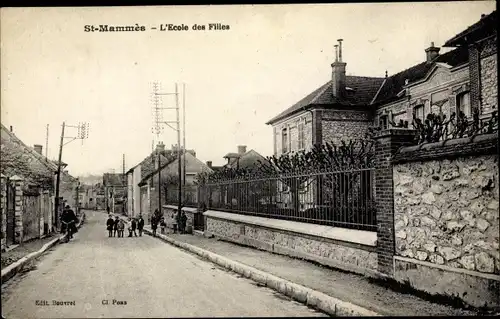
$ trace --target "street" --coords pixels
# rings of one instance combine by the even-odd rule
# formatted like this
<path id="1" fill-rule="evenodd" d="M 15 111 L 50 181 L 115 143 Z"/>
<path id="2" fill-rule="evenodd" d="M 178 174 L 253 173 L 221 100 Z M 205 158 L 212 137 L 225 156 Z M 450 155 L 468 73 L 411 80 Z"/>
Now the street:
<path id="1" fill-rule="evenodd" d="M 118 317 L 203 317 L 226 316 L 327 316 L 278 294 L 267 288 L 257 286 L 251 281 L 221 269 L 210 263 L 147 235 L 135 238 L 108 238 L 105 223 L 107 216 L 101 212 L 87 211 L 85 224 L 70 243 L 58 245 L 41 256 L 32 270 L 18 275 L 2 286 L 2 314 L 5 318 Z"/>

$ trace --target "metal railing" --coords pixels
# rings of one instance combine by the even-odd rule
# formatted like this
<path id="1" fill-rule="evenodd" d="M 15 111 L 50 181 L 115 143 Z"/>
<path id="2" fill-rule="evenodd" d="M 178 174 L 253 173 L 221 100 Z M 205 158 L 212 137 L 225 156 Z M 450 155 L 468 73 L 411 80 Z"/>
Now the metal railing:
<path id="1" fill-rule="evenodd" d="M 198 207 L 198 187 L 195 185 L 187 185 L 182 187 L 181 191 L 182 193 L 182 199 L 183 206 L 192 207 Z M 166 198 L 166 203 L 170 205 L 178 205 L 178 188 L 173 186 L 171 187 L 167 187 Z"/>
<path id="2" fill-rule="evenodd" d="M 376 230 L 376 215 L 373 194 L 374 184 L 373 169 L 369 168 L 341 171 L 324 171 L 315 173 L 286 175 L 277 177 L 251 178 L 211 182 L 200 186 L 200 197 L 203 201 L 202 205 L 208 209 L 214 209 L 227 212 L 303 222 L 347 228 L 367 230 Z"/>

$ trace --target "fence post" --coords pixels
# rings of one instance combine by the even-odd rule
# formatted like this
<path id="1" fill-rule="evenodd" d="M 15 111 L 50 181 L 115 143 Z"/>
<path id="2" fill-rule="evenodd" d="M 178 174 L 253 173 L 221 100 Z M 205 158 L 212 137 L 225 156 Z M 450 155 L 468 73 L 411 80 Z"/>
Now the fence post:
<path id="1" fill-rule="evenodd" d="M 6 248 L 6 233 L 7 229 L 6 225 L 7 221 L 6 210 L 7 210 L 6 205 L 6 185 L 7 177 L 2 174 L 1 173 L 0 185 L 1 189 L 0 190 L 0 199 L 1 221 L 1 251 L 3 252 Z"/>
<path id="2" fill-rule="evenodd" d="M 402 146 L 411 144 L 415 138 L 416 130 L 406 129 L 387 129 L 378 132 L 377 136 L 375 136 L 375 203 L 377 214 L 377 249 L 378 271 L 381 273 L 392 277 L 394 273 L 394 262 L 393 258 L 395 253 L 394 222 L 394 195 L 393 176 L 392 157 L 397 151 Z"/>
<path id="3" fill-rule="evenodd" d="M 23 179 L 15 174 L 10 180 L 14 183 L 15 189 L 15 226 L 14 230 L 15 236 L 14 241 L 17 245 L 23 242 L 23 192 L 22 188 L 23 184 Z"/>

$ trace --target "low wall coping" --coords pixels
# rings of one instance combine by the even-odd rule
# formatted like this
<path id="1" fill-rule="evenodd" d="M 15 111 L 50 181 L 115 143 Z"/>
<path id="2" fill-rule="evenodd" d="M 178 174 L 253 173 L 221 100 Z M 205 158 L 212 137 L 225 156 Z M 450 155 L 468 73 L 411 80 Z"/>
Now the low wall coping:
<path id="1" fill-rule="evenodd" d="M 377 242 L 377 233 L 375 232 L 359 230 L 347 229 L 336 227 L 320 225 L 284 220 L 244 215 L 210 210 L 208 210 L 203 213 L 205 216 L 260 226 L 299 233 L 341 241 L 355 243 L 363 245 L 376 247 Z"/>
<path id="2" fill-rule="evenodd" d="M 450 157 L 455 158 L 458 156 L 479 155 L 485 155 L 496 154 L 498 151 L 498 134 L 494 133 L 492 134 L 480 134 L 475 136 L 455 139 L 450 139 L 432 143 L 425 143 L 418 145 L 402 147 L 393 157 L 393 163 L 400 163 L 427 160 Z"/>
<path id="3" fill-rule="evenodd" d="M 197 208 L 187 207 L 182 207 L 181 210 L 184 211 L 192 213 L 198 213 L 198 209 Z M 178 208 L 178 206 L 170 205 L 163 205 L 163 208 L 167 208 L 175 210 L 179 209 Z"/>

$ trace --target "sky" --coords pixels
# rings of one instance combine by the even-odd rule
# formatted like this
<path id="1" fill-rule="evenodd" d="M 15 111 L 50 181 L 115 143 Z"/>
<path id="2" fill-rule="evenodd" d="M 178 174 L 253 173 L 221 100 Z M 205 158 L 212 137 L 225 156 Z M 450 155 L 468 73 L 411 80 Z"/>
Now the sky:
<path id="1" fill-rule="evenodd" d="M 426 48 L 433 42 L 439 47 L 447 40 L 479 20 L 482 13 L 488 14 L 495 10 L 495 1 L 450 2 L 295 5 L 267 5 L 63 8 L 1 8 L 1 121 L 28 145 L 42 144 L 45 152 L 46 129 L 49 124 L 48 145 L 48 158 L 57 158 L 63 121 L 74 126 L 81 122 L 90 122 L 89 139 L 72 141 L 63 147 L 63 159 L 72 175 L 100 174 L 112 171 L 121 172 L 124 153 L 126 170 L 136 165 L 150 153 L 158 138 L 152 132 L 152 82 L 159 81 L 162 93 L 173 93 L 177 82 L 179 86 L 179 105 L 182 111 L 182 88 L 185 83 L 186 148 L 195 149 L 198 159 L 222 166 L 224 154 L 237 151 L 237 145 L 245 145 L 265 156 L 273 155 L 272 128 L 266 122 L 329 80 L 337 39 L 343 38 L 343 57 L 348 75 L 384 77 L 386 69 L 390 75 L 424 61 Z M 102 24 L 120 26 L 137 24 L 146 28 L 144 32 L 84 32 L 84 26 Z M 168 148 L 177 142 L 177 133 L 164 125 L 164 129 L 159 138 Z M 229 26 L 229 30 L 191 30 L 193 24 L 204 25 L 219 23 Z M 161 24 L 187 25 L 189 31 L 160 31 Z M 176 106 L 173 95 L 162 96 L 162 107 L 171 108 Z M 163 109 L 163 121 L 176 121 L 175 110 Z M 66 127 L 65 136 L 74 137 L 78 131 L 72 127 Z"/>

